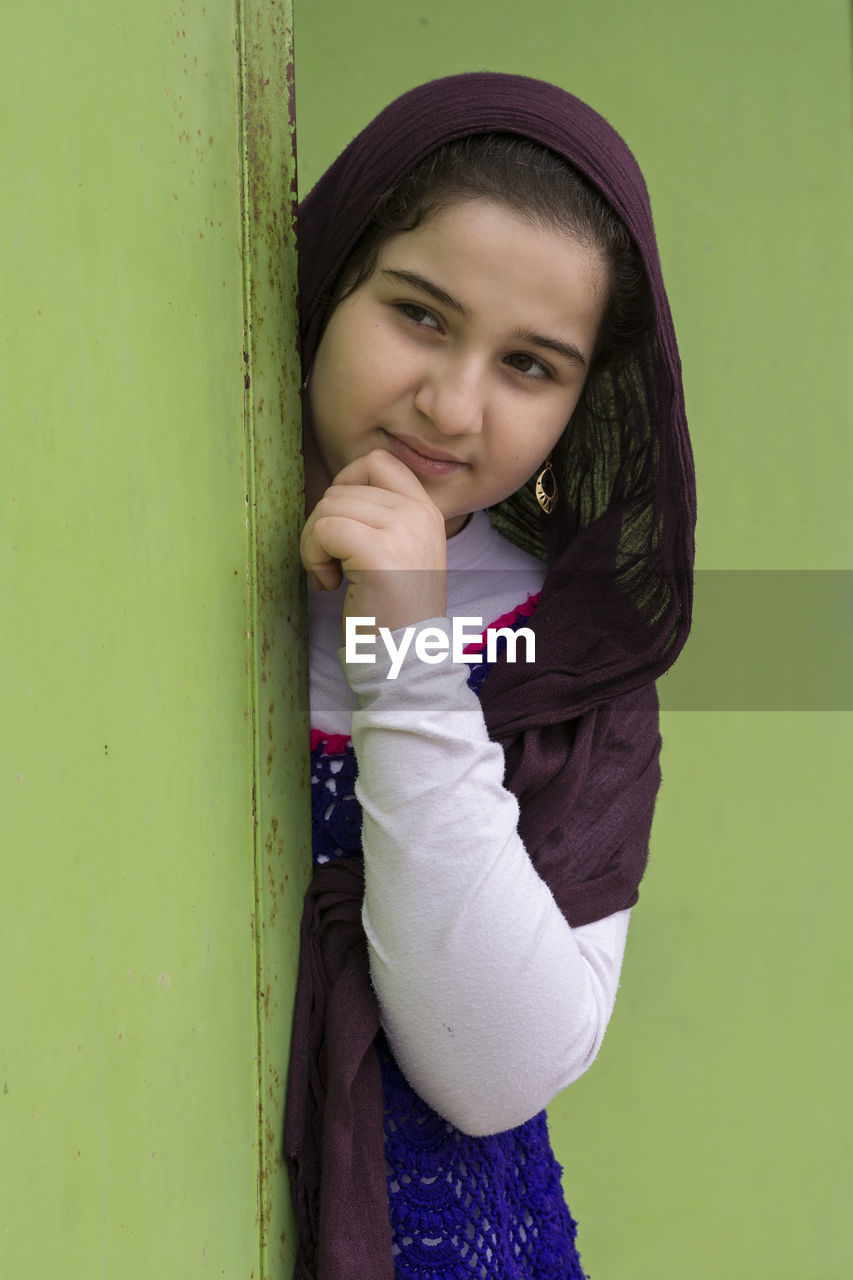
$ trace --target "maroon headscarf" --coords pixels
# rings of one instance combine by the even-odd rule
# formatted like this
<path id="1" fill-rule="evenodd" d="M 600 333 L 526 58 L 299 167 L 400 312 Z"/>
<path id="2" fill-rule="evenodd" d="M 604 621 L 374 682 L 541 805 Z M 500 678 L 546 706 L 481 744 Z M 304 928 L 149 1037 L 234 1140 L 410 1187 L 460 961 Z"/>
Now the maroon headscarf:
<path id="1" fill-rule="evenodd" d="M 532 625 L 537 634 L 536 665 L 497 663 L 486 680 L 481 701 L 489 733 L 506 751 L 505 785 L 520 799 L 519 833 L 535 866 L 571 925 L 579 926 L 635 904 L 645 864 L 659 772 L 658 704 L 653 681 L 673 663 L 688 634 L 691 613 L 695 489 L 678 354 L 644 180 L 626 144 L 598 113 L 554 85 L 518 76 L 477 72 L 438 80 L 410 91 L 386 108 L 342 153 L 299 207 L 302 368 L 310 372 L 333 287 L 346 260 L 379 203 L 417 163 L 444 143 L 476 133 L 512 133 L 533 139 L 571 162 L 600 190 L 626 225 L 641 253 L 654 303 L 654 333 L 630 361 L 591 381 L 559 451 L 560 500 L 554 516 L 543 518 L 541 534 L 550 566 Z M 358 859 L 317 867 L 305 901 L 284 1142 L 301 1230 L 297 1280 L 393 1280 L 393 1266 L 384 1172 L 381 1082 L 373 1040 L 380 1025 L 361 924 L 362 867 Z"/>

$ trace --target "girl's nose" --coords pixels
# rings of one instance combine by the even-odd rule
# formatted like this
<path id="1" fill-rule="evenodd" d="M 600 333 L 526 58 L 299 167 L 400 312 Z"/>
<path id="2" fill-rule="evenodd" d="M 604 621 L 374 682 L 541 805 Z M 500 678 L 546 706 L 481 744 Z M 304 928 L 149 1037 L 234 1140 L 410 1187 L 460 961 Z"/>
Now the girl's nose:
<path id="1" fill-rule="evenodd" d="M 482 429 L 485 410 L 485 392 L 482 372 L 471 363 L 448 362 L 430 368 L 421 380 L 414 398 L 415 408 L 430 420 L 439 432 L 449 435 L 477 433 Z"/>

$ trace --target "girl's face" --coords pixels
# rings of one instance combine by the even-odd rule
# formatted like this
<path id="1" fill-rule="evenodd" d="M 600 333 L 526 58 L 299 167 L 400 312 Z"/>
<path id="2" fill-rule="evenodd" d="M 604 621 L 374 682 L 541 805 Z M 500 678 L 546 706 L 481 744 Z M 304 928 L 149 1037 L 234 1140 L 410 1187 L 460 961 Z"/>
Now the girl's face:
<path id="1" fill-rule="evenodd" d="M 308 499 L 312 507 L 343 466 L 379 446 L 402 460 L 416 475 L 445 518 L 447 537 L 460 530 L 468 514 L 511 495 L 540 467 L 560 437 L 581 395 L 608 295 L 607 270 L 601 255 L 556 229 L 532 225 L 499 204 L 479 199 L 451 205 L 411 231 L 393 236 L 382 245 L 373 274 L 333 311 L 318 348 L 310 379 L 310 426 L 305 442 Z"/>

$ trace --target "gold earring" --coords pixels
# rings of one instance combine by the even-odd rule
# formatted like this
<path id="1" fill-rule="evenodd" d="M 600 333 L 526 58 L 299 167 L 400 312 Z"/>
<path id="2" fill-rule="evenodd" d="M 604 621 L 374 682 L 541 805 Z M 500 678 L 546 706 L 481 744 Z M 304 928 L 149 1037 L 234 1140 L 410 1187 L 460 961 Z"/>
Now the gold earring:
<path id="1" fill-rule="evenodd" d="M 551 514 L 556 507 L 558 495 L 558 490 L 552 465 L 550 459 L 537 477 L 535 487 L 535 497 L 542 510 L 547 514 Z"/>

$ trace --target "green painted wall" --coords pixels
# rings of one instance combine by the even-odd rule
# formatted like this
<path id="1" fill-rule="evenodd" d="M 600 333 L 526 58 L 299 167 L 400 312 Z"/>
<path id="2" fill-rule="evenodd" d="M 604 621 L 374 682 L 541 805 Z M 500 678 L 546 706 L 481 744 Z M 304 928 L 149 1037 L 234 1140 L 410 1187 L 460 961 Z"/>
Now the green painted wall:
<path id="1" fill-rule="evenodd" d="M 2 627 L 0 986 L 0 1275 L 161 1276 L 289 1276 L 293 1240 L 278 1152 L 296 928 L 306 870 L 302 608 L 293 548 L 299 513 L 287 113 L 290 3 L 150 4 L 132 9 L 62 0 L 49 13 L 18 7 L 6 19 L 0 101 L 5 130 L 0 460 Z M 435 74 L 486 67 L 543 75 L 590 99 L 632 142 L 649 180 L 681 345 L 700 484 L 699 564 L 704 571 L 845 569 L 849 564 L 851 207 L 849 17 L 844 4 L 698 3 L 507 4 L 296 3 L 300 177 L 305 189 L 357 128 L 397 92 Z M 656 819 L 651 869 L 632 928 L 622 990 L 599 1064 L 552 1107 L 558 1147 L 592 1280 L 847 1278 L 853 1254 L 845 1229 L 852 1153 L 847 1004 L 851 737 L 849 713 L 668 711 L 664 717 L 665 781 Z"/>
<path id="2" fill-rule="evenodd" d="M 279 1148 L 296 930 L 306 869 L 304 668 L 298 567 L 293 552 L 300 508 L 288 112 L 290 3 L 60 3 L 15 7 L 5 16 L 0 83 L 5 159 L 0 234 L 3 251 L 0 462 L 2 625 L 0 988 L 0 1273 L 5 1277 L 285 1277 L 293 1247 Z"/>
<path id="3" fill-rule="evenodd" d="M 467 69 L 512 70 L 551 79 L 590 101 L 626 135 L 647 175 L 681 348 L 700 488 L 698 565 L 704 571 L 778 570 L 784 598 L 787 571 L 850 568 L 851 413 L 850 395 L 853 175 L 850 147 L 851 87 L 849 10 L 843 0 L 820 0 L 809 6 L 771 0 L 661 0 L 566 4 L 564 0 L 430 0 L 430 4 L 296 0 L 299 187 L 305 192 L 357 129 L 400 91 L 431 77 Z M 851 720 L 849 712 L 668 710 L 664 715 L 664 784 L 656 816 L 651 867 L 632 923 L 621 994 L 596 1068 L 554 1103 L 552 1117 L 570 1203 L 579 1219 L 583 1258 L 593 1280 L 719 1280 L 843 1280 L 853 1270 L 853 1245 L 847 1226 L 853 1162 L 853 1107 L 848 1083 L 851 859 Z M 761 652 L 744 659 L 760 672 Z"/>

